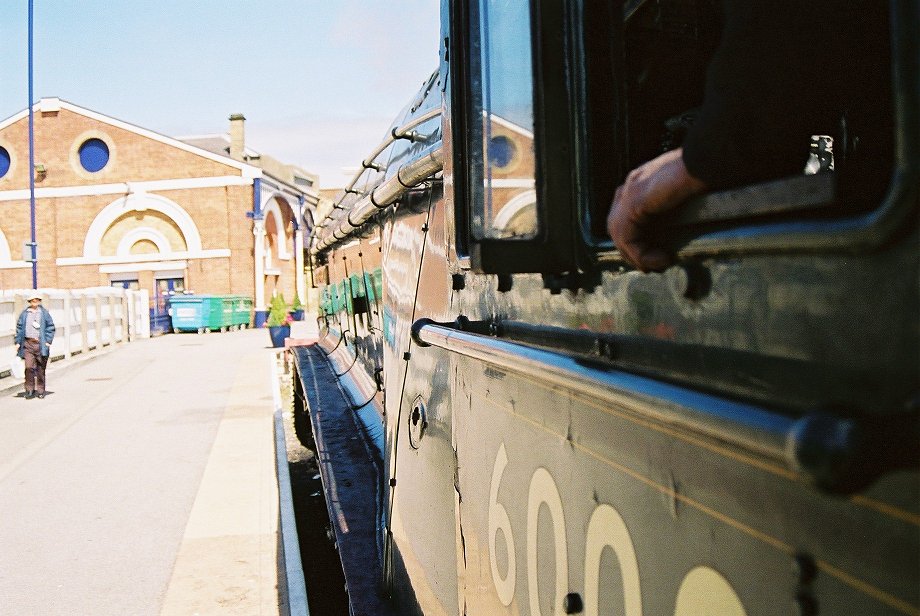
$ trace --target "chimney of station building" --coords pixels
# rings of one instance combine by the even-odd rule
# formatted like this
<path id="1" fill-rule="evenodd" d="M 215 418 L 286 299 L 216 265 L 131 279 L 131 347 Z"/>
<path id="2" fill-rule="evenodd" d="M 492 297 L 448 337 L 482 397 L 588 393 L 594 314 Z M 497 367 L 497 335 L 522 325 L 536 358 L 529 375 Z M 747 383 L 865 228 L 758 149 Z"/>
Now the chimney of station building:
<path id="1" fill-rule="evenodd" d="M 229 116 L 230 124 L 230 149 L 229 154 L 232 159 L 243 162 L 244 160 L 244 149 L 245 145 L 244 128 L 245 118 L 243 114 L 239 113 L 234 113 Z"/>

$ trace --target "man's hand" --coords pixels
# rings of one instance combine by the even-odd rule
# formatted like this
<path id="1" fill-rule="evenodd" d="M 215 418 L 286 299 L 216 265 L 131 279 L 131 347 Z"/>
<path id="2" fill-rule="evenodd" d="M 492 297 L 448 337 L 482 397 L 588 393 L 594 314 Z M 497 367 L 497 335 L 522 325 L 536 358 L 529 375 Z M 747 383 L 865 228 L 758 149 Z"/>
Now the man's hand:
<path id="1" fill-rule="evenodd" d="M 671 257 L 648 236 L 650 217 L 676 208 L 692 196 L 705 192 L 706 187 L 703 182 L 690 175 L 685 166 L 682 157 L 682 148 L 668 152 L 631 171 L 622 185 L 617 188 L 607 219 L 607 229 L 615 245 L 627 260 L 642 271 L 661 271 L 671 263 Z"/>

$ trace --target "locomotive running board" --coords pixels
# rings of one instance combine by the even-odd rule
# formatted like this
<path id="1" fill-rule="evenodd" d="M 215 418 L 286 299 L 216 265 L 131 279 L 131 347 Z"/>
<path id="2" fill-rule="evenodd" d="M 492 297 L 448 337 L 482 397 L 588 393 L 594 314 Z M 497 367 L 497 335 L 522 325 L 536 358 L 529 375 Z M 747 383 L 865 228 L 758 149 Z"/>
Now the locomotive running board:
<path id="1" fill-rule="evenodd" d="M 330 522 L 334 531 L 347 586 L 351 615 L 389 615 L 394 613 L 381 593 L 382 586 L 380 514 L 382 501 L 381 485 L 383 464 L 378 448 L 370 442 L 362 422 L 355 416 L 352 403 L 346 398 L 328 361 L 317 345 L 291 348 L 315 441 L 317 461 L 326 498 Z"/>

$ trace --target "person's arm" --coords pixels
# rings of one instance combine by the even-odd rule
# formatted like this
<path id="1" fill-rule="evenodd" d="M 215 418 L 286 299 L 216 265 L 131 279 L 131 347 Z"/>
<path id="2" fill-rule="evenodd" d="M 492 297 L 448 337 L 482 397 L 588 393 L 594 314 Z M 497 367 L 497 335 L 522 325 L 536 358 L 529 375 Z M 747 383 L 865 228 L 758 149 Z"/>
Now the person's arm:
<path id="1" fill-rule="evenodd" d="M 625 259 L 643 271 L 664 269 L 670 262 L 670 256 L 655 244 L 649 225 L 651 216 L 679 207 L 687 198 L 708 190 L 718 190 L 800 173 L 808 157 L 811 131 L 815 129 L 816 117 L 826 117 L 827 88 L 837 77 L 828 59 L 847 38 L 838 36 L 847 19 L 822 0 L 804 3 L 787 0 L 723 0 L 724 25 L 722 39 L 708 66 L 703 104 L 695 124 L 690 127 L 681 149 L 668 152 L 632 171 L 615 193 L 608 218 L 608 232 Z"/>
<path id="2" fill-rule="evenodd" d="M 14 341 L 17 346 L 22 346 L 24 339 L 24 327 L 25 321 L 24 316 L 25 312 L 21 312 L 16 322 L 16 327 Z"/>
<path id="3" fill-rule="evenodd" d="M 54 337 L 56 330 L 52 317 L 49 311 L 43 308 L 43 310 L 45 317 L 45 333 L 46 343 L 50 345 Z"/>
<path id="4" fill-rule="evenodd" d="M 683 150 L 679 148 L 664 154 L 630 172 L 625 181 L 616 191 L 607 221 L 608 231 L 616 246 L 627 260 L 642 271 L 661 270 L 670 265 L 671 257 L 649 237 L 649 220 L 652 216 L 666 212 L 677 207 L 691 197 L 706 191 L 706 184 L 689 173 L 683 161 Z"/>

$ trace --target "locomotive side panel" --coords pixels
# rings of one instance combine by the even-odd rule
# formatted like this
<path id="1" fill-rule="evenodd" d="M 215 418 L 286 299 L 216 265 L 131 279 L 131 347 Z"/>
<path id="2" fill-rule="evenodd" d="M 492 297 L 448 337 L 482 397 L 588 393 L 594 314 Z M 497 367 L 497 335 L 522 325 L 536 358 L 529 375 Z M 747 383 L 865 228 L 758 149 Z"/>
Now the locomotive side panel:
<path id="1" fill-rule="evenodd" d="M 458 358 L 456 403 L 464 408 L 455 418 L 465 557 L 465 594 L 470 613 L 552 613 L 572 591 L 584 600 L 586 613 L 610 613 L 639 605 L 644 613 L 683 613 L 677 607 L 717 596 L 742 611 L 717 613 L 784 614 L 793 606 L 819 600 L 826 613 L 901 613 L 912 594 L 911 579 L 891 572 L 916 570 L 916 515 L 873 497 L 887 493 L 916 494 L 916 472 L 893 473 L 857 499 L 844 499 L 808 488 L 789 468 L 748 452 L 658 422 L 636 410 L 641 402 L 615 404 L 592 397 L 590 390 L 574 391 L 481 359 Z"/>
<path id="2" fill-rule="evenodd" d="M 444 299 L 451 291 L 444 253 L 443 200 L 440 182 L 436 181 L 407 196 L 387 226 L 384 277 L 388 298 L 388 340 L 385 356 L 387 364 L 387 457 L 389 473 L 389 524 L 387 565 L 390 569 L 388 582 L 401 604 L 420 613 L 456 614 L 458 609 L 456 561 L 457 547 L 455 517 L 455 457 L 452 436 L 453 406 L 450 394 L 449 356 L 437 349 L 421 348 L 412 343 L 411 326 L 420 313 L 446 317 Z"/>
<path id="3" fill-rule="evenodd" d="M 742 613 L 784 613 L 791 608 L 829 613 L 918 613 L 916 581 L 920 565 L 917 458 L 918 312 L 916 241 L 917 157 L 892 162 L 889 196 L 877 186 L 837 193 L 833 173 L 752 186 L 690 206 L 692 224 L 662 228 L 672 238 L 678 264 L 658 274 L 632 271 L 600 233 L 613 190 L 628 168 L 653 155 L 660 143 L 633 141 L 667 133 L 664 114 L 678 114 L 698 96 L 714 27 L 704 2 L 633 3 L 598 12 L 566 2 L 530 3 L 532 67 L 494 38 L 507 6 L 484 1 L 470 7 L 454 4 L 442 38 L 452 41 L 449 121 L 448 199 L 456 208 L 457 273 L 464 275 L 465 289 L 452 296 L 454 315 L 468 321 L 423 327 L 422 339 L 458 354 L 454 395 L 461 521 L 465 548 L 464 595 L 472 613 L 551 613 L 567 601 L 626 606 L 626 613 L 683 613 L 701 594 L 717 595 Z M 503 192 L 515 184 L 502 174 L 511 162 L 495 117 L 531 82 L 534 135 L 510 145 L 536 151 L 536 223 L 522 233 L 505 225 Z M 582 389 L 527 369 L 535 349 L 553 353 L 543 372 L 572 361 L 581 367 L 565 374 L 576 381 L 597 369 L 598 380 Z M 599 546 L 590 521 L 596 513 L 623 541 Z M 639 376 L 613 397 L 595 398 L 619 372 Z M 862 433 L 838 450 L 818 427 L 843 435 L 850 429 Z M 604 590 L 630 588 L 594 598 L 595 571 L 582 563 L 599 561 Z M 673 392 L 637 414 L 636 400 L 673 386 Z M 916 113 L 900 120 L 901 137 L 915 143 Z M 702 416 L 686 408 L 697 395 L 713 396 Z M 868 132 L 861 139 L 883 145 L 891 135 Z M 914 76 L 894 75 L 914 98 Z M 734 424 L 727 433 L 712 427 L 731 415 Z M 637 563 L 627 576 L 623 559 L 634 553 Z M 674 83 L 665 76 L 678 69 L 688 72 Z M 684 48 L 689 56 L 657 53 Z M 598 62 L 589 52 L 614 56 Z"/>

